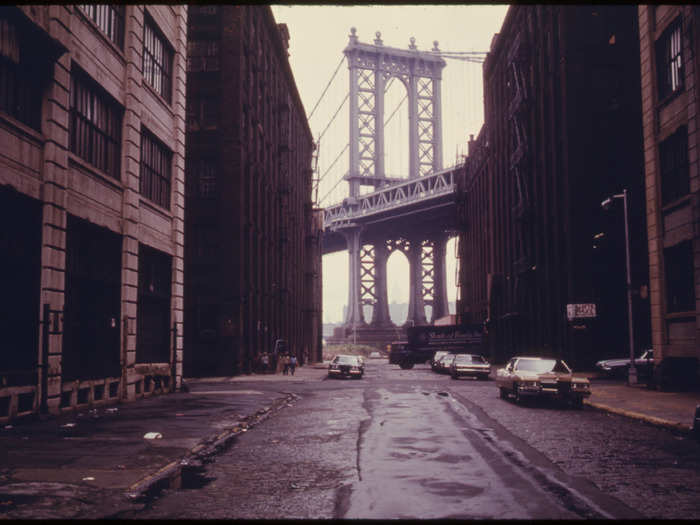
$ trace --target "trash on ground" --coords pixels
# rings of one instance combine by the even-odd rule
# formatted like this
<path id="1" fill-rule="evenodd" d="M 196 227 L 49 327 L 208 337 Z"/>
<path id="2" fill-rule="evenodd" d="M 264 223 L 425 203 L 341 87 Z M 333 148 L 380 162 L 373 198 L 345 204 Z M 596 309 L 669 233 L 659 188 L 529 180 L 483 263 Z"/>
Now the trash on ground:
<path id="1" fill-rule="evenodd" d="M 181 417 L 185 415 L 184 413 L 176 413 L 175 416 L 177 417 Z"/>
<path id="2" fill-rule="evenodd" d="M 446 392 L 438 392 L 438 395 L 443 396 L 447 396 L 450 395 Z"/>
<path id="3" fill-rule="evenodd" d="M 149 432 L 142 436 L 146 439 L 162 439 L 162 434 L 158 432 Z"/>
<path id="4" fill-rule="evenodd" d="M 104 411 L 107 413 L 116 413 L 118 412 L 118 408 L 108 408 Z"/>
<path id="5" fill-rule="evenodd" d="M 6 425 L 5 424 L 4 429 L 9 430 L 13 428 L 13 425 Z"/>
<path id="6" fill-rule="evenodd" d="M 76 426 L 76 423 L 66 423 L 62 425 L 61 424 L 61 428 L 72 428 Z"/>
<path id="7" fill-rule="evenodd" d="M 93 481 L 96 479 L 93 477 L 90 476 L 82 478 L 83 481 Z"/>

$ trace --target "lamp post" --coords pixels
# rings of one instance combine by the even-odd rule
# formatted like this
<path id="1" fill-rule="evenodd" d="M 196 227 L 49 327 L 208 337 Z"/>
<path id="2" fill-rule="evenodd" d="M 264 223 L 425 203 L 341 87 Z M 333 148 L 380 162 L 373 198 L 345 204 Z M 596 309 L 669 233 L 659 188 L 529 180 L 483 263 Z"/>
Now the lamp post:
<path id="1" fill-rule="evenodd" d="M 628 190 L 624 188 L 622 194 L 615 194 L 601 202 L 601 207 L 607 211 L 611 206 L 613 199 L 622 199 L 624 210 L 625 242 L 626 266 L 626 282 L 627 292 L 628 314 L 629 344 L 630 365 L 628 371 L 628 384 L 632 385 L 637 384 L 637 370 L 635 365 L 634 344 L 634 332 L 632 302 L 631 272 L 630 263 L 630 248 L 629 231 L 628 208 Z"/>

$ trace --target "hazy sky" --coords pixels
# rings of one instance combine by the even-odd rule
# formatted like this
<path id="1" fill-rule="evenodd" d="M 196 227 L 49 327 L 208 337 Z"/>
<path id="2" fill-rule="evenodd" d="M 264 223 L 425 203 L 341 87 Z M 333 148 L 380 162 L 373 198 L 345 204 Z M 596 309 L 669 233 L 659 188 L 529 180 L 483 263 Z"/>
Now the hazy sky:
<path id="1" fill-rule="evenodd" d="M 308 116 L 313 109 L 343 56 L 351 26 L 355 27 L 360 42 L 373 43 L 376 31 L 380 31 L 384 45 L 406 49 L 412 36 L 419 50 L 430 50 L 437 39 L 441 51 L 488 51 L 493 37 L 500 29 L 507 9 L 506 5 L 483 5 L 325 6 L 273 5 L 272 9 L 277 23 L 286 23 L 290 33 L 290 61 L 300 95 Z M 445 166 L 453 165 L 457 154 L 466 153 L 466 143 L 470 134 L 477 134 L 483 121 L 483 95 L 481 89 L 481 65 L 447 59 L 442 82 L 443 146 L 443 162 Z M 319 198 L 329 195 L 321 204 L 325 206 L 340 201 L 348 192 L 344 182 L 329 191 L 348 169 L 347 153 L 331 165 L 348 141 L 348 107 L 346 102 L 322 138 L 319 160 L 320 172 L 325 175 L 320 186 Z M 348 276 L 347 251 L 323 256 L 323 322 L 342 322 L 342 310 L 347 301 Z M 315 139 L 326 127 L 348 91 L 348 69 L 345 61 L 309 122 Z M 408 264 L 401 254 L 391 256 L 388 265 L 389 302 L 406 302 L 408 295 Z M 448 298 L 454 302 L 456 292 L 454 281 L 456 266 L 454 240 L 448 246 L 447 274 L 448 278 Z M 391 130 L 403 138 L 406 128 L 405 103 L 393 119 Z M 401 101 L 402 95 L 398 87 L 392 87 L 386 102 L 387 113 L 394 107 L 390 100 Z M 405 142 L 392 146 L 393 142 L 386 147 L 392 153 L 405 151 Z M 400 160 L 387 159 L 387 164 L 402 169 L 405 164 Z M 388 126 L 385 136 L 387 142 L 404 139 L 390 138 Z"/>

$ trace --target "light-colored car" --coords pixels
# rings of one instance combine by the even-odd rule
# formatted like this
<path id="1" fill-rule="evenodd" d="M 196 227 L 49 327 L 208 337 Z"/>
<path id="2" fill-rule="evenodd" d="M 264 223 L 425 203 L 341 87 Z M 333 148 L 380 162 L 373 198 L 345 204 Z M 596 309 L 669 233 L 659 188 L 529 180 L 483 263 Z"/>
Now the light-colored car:
<path id="1" fill-rule="evenodd" d="M 551 358 L 531 357 L 512 357 L 505 367 L 498 370 L 496 374 L 496 380 L 500 398 L 505 399 L 512 395 L 517 403 L 529 397 L 540 398 L 551 398 L 570 403 L 577 408 L 582 408 L 583 400 L 591 395 L 590 381 L 584 377 L 576 377 L 563 360 Z"/>
<path id="2" fill-rule="evenodd" d="M 483 356 L 474 354 L 456 354 L 449 366 L 449 369 L 452 379 L 457 379 L 462 376 L 474 376 L 480 379 L 488 379 L 490 371 L 490 365 L 486 359 Z"/>
<path id="3" fill-rule="evenodd" d="M 382 358 L 382 356 L 379 351 L 374 351 L 369 354 L 369 358 L 372 359 L 378 359 Z"/>
<path id="4" fill-rule="evenodd" d="M 434 371 L 439 371 L 440 367 L 442 366 L 438 363 L 441 363 L 442 358 L 451 352 L 447 351 L 439 350 L 440 351 L 436 351 L 430 363 L 431 365 L 431 369 Z"/>
<path id="5" fill-rule="evenodd" d="M 336 355 L 330 363 L 328 370 L 328 377 L 352 377 L 360 379 L 362 378 L 364 371 L 364 366 L 361 360 L 356 355 Z"/>

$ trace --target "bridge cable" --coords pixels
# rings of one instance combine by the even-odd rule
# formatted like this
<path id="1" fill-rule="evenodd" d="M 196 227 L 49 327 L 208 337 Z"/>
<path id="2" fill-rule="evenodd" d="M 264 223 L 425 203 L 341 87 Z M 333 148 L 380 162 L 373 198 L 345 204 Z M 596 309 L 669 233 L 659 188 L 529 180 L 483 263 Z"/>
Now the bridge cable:
<path id="1" fill-rule="evenodd" d="M 349 99 L 349 94 L 348 92 L 333 116 L 329 122 L 321 133 L 318 138 L 319 142 L 323 136 L 333 122 L 337 116 L 347 100 Z"/>
<path id="2" fill-rule="evenodd" d="M 315 112 L 330 86 L 338 72 L 346 57 L 343 55 L 331 78 L 323 91 L 311 112 L 307 120 L 310 120 Z"/>

